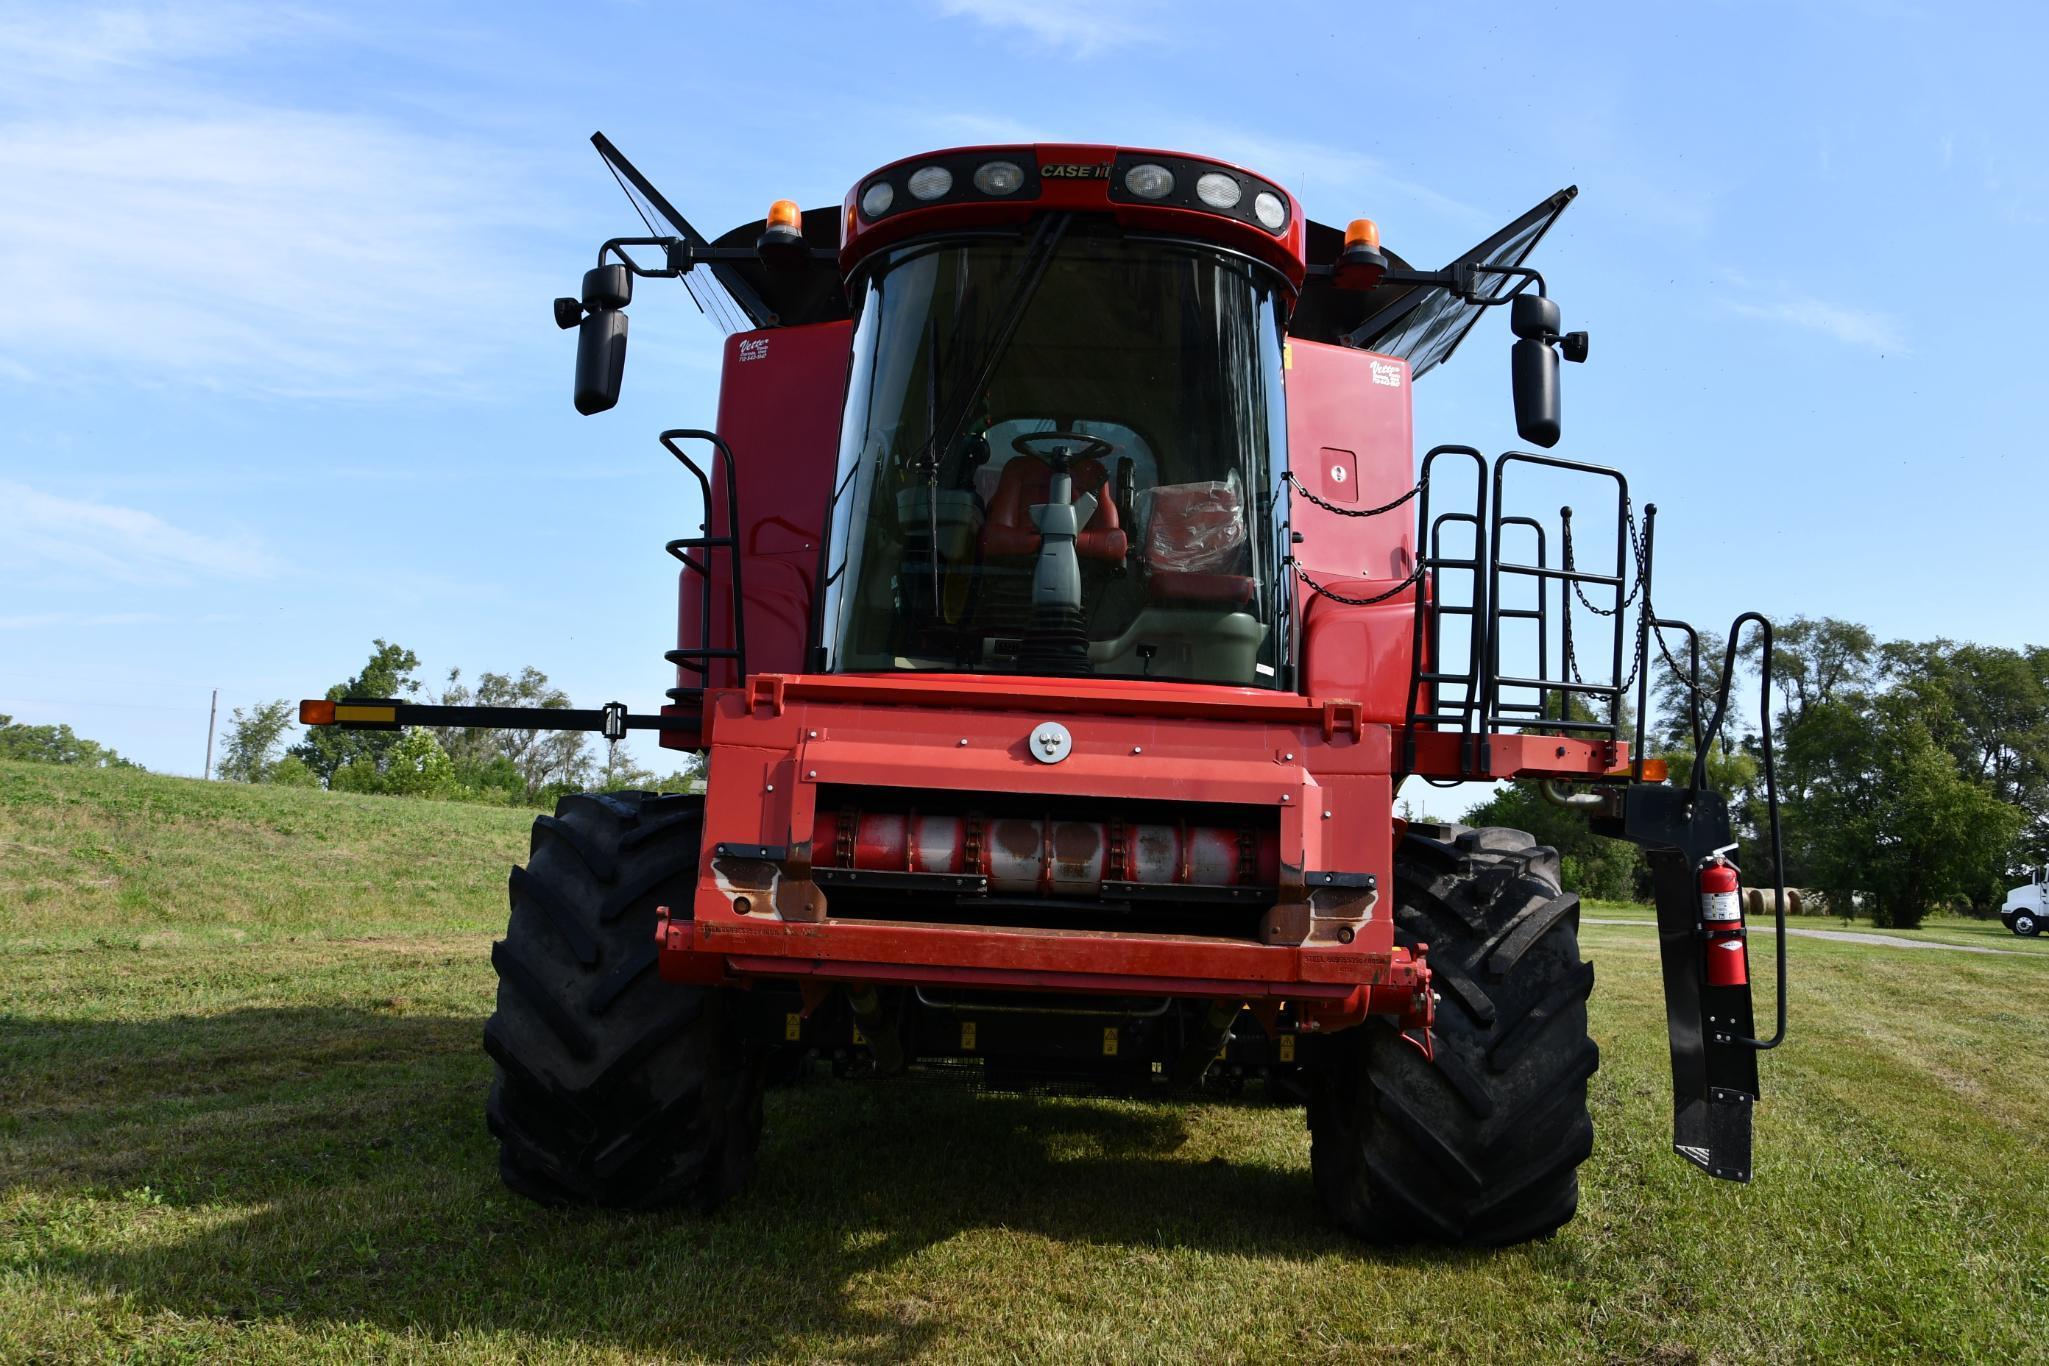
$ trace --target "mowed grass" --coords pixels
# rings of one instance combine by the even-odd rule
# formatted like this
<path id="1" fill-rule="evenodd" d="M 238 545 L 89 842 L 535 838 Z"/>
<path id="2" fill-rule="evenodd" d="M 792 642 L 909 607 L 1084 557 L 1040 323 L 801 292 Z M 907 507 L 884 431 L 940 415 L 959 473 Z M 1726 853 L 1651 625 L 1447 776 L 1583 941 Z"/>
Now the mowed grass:
<path id="1" fill-rule="evenodd" d="M 0 765 L 0 1360 L 216 1360 L 1079 1359 L 1153 1361 L 2039 1359 L 2049 1350 L 2049 966 L 2035 959 L 1794 941 L 1794 1039 L 1766 1062 L 1754 1186 L 1716 1184 L 1670 1155 L 1667 1073 L 1653 940 L 1642 928 L 1588 926 L 1603 1065 L 1592 1086 L 1599 1137 L 1577 1220 L 1548 1242 L 1494 1253 L 1378 1252 L 1319 1224 L 1301 1112 L 1260 1106 L 990 1096 L 926 1083 L 811 1084 L 772 1093 L 757 1187 L 713 1218 L 541 1211 L 503 1192 L 480 1112 L 489 1069 L 476 1044 L 493 992 L 487 944 L 502 920 L 505 865 L 524 852 L 525 813 Z"/>

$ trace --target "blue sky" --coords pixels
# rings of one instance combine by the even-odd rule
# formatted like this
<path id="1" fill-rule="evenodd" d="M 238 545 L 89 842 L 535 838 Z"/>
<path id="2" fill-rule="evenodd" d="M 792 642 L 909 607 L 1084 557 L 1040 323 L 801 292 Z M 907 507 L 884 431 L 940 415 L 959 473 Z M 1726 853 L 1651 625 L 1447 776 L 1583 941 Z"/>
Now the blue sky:
<path id="1" fill-rule="evenodd" d="M 661 543 L 697 522 L 654 432 L 712 420 L 719 335 L 678 290 L 638 301 L 625 399 L 612 414 L 580 419 L 568 402 L 573 341 L 550 324 L 548 299 L 572 291 L 597 242 L 636 223 L 586 141 L 601 127 L 709 233 L 758 216 L 772 197 L 833 204 L 866 169 L 921 150 L 987 140 L 1066 139 L 1158 145 L 1233 158 L 1284 181 L 1325 222 L 1371 214 L 1394 249 L 1436 265 L 1563 183 L 1583 191 L 1537 260 L 1593 358 L 1566 373 L 1567 454 L 1625 467 L 1640 497 L 1660 502 L 1658 610 L 1720 624 L 1745 607 L 1858 618 L 1886 636 L 2042 642 L 2048 344 L 2033 285 L 2049 218 L 2040 63 L 2049 31 L 2042 7 L 1864 3 L 1500 6 L 1177 5 L 1111 0 L 935 0 L 898 6 L 446 5 L 0 6 L 0 672 L 0 712 L 71 725 L 164 772 L 198 772 L 211 687 L 231 706 L 318 693 L 359 666 L 374 635 L 404 642 L 438 673 L 538 665 L 582 703 L 659 701 L 675 588 Z M 1419 442 L 1512 446 L 1505 325 L 1491 319 L 1417 391 Z"/>

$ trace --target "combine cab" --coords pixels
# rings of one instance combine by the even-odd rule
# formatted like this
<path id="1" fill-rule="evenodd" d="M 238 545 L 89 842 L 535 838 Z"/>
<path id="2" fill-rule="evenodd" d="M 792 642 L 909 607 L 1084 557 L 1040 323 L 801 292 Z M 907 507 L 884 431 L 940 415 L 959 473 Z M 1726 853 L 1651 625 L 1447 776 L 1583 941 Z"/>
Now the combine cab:
<path id="1" fill-rule="evenodd" d="M 1669 785 L 1641 755 L 1647 661 L 1672 631 L 1649 607 L 1654 507 L 1638 515 L 1620 473 L 1535 452 L 1412 451 L 1410 390 L 1495 306 L 1509 311 L 1517 429 L 1542 450 L 1560 439 L 1559 362 L 1587 356 L 1526 259 L 1576 193 L 1564 189 L 1441 270 L 1412 269 L 1365 219 L 1326 228 L 1273 181 L 1216 160 L 1123 147 L 980 147 L 909 158 L 863 177 L 835 208 L 776 203 L 763 220 L 706 240 L 601 136 L 597 147 L 644 217 L 646 235 L 610 241 L 556 321 L 579 332 L 575 405 L 589 415 L 617 402 L 635 281 L 680 278 L 728 334 L 717 428 L 661 434 L 706 507 L 705 526 L 667 546 L 682 566 L 675 684 L 658 714 L 430 708 L 377 699 L 308 704 L 308 722 L 641 729 L 707 757 L 706 794 L 573 797 L 536 822 L 531 862 L 515 872 L 487 1048 L 498 1068 L 488 1110 L 508 1184 L 546 1202 L 713 1206 L 746 1183 L 760 1132 L 764 1078 L 823 1057 L 844 1078 L 879 1078 L 931 1063 L 973 1068 L 991 1085 L 1235 1092 L 1249 1080 L 1308 1106 L 1315 1184 L 1337 1223 L 1374 1240 L 1509 1243 L 1569 1220 L 1593 1136 L 1585 1095 L 1598 1061 L 1584 1006 L 1594 981 L 1554 852 L 1519 831 L 1404 824 L 1393 805 L 1402 780 L 1534 779 L 1612 834 L 1644 844 L 1655 872 L 1676 1097 L 1675 1150 L 1716 1176 L 1746 1180 L 1757 1077 L 1755 1032 L 1727 812 L 1713 791 Z M 1608 540 L 1512 510 L 1564 480 L 1594 500 Z"/>

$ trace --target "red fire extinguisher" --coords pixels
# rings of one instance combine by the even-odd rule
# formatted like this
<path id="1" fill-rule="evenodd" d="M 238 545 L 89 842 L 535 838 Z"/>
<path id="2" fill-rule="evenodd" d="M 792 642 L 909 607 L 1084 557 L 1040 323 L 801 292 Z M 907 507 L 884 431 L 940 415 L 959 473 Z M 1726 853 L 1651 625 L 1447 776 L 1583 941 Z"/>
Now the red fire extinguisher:
<path id="1" fill-rule="evenodd" d="M 1702 934 L 1705 956 L 1705 979 L 1709 986 L 1728 987 L 1748 986 L 1746 931 L 1743 925 L 1739 870 L 1724 857 L 1726 850 L 1718 850 L 1702 865 L 1699 882 Z"/>

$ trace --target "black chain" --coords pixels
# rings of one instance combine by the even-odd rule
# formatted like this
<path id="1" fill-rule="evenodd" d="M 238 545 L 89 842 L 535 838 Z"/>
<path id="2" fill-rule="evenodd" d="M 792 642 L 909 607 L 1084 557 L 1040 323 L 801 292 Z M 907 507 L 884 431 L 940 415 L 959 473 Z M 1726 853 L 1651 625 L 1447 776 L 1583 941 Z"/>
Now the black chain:
<path id="1" fill-rule="evenodd" d="M 1321 509 L 1340 516 L 1358 518 L 1377 516 L 1397 509 L 1424 491 L 1428 482 L 1427 472 L 1408 490 L 1391 501 L 1376 507 L 1363 509 L 1340 507 L 1310 492 L 1291 471 L 1284 477 L 1290 488 Z M 1420 581 L 1424 571 L 1424 565 L 1420 557 L 1410 574 L 1384 592 L 1371 597 L 1355 598 L 1337 593 L 1316 581 L 1297 565 L 1293 565 L 1296 576 L 1316 594 L 1343 605 L 1368 606 L 1384 602 Z"/>
<path id="2" fill-rule="evenodd" d="M 1377 507 L 1366 509 L 1340 507 L 1316 495 L 1303 486 L 1291 470 L 1285 477 L 1289 486 L 1317 507 L 1337 515 L 1356 518 L 1380 515 L 1396 509 L 1426 490 L 1428 479 L 1427 471 L 1410 489 L 1391 501 Z"/>
<path id="3" fill-rule="evenodd" d="M 1643 588 L 1646 576 L 1645 547 L 1637 526 L 1632 502 L 1624 496 L 1625 526 L 1630 542 L 1636 580 L 1622 601 L 1614 609 L 1605 609 L 1594 604 L 1587 598 L 1578 579 L 1567 578 L 1573 596 L 1588 610 L 1603 618 L 1615 618 L 1633 603 Z M 1564 656 L 1569 680 L 1574 683 L 1584 683 L 1578 667 L 1570 625 L 1571 599 L 1562 602 L 1566 617 L 1563 633 Z M 1576 570 L 1571 521 L 1568 516 L 1562 526 L 1562 567 L 1568 575 Z M 1627 674 L 1618 684 L 1618 695 L 1627 693 L 1635 682 L 1644 661 L 1644 650 L 1634 647 L 1630 653 L 1630 666 Z M 1651 606 L 1646 594 L 1643 611 L 1648 614 Z"/>
<path id="4" fill-rule="evenodd" d="M 1697 702 L 1706 702 L 1711 710 L 1715 694 L 1713 689 L 1703 687 L 1692 679 L 1693 670 L 1682 667 L 1676 659 L 1664 637 L 1647 597 L 1646 610 L 1652 621 L 1652 631 L 1664 661 L 1674 677 L 1692 694 Z"/>
<path id="5" fill-rule="evenodd" d="M 1632 503 L 1625 497 L 1625 523 L 1632 549 L 1636 582 L 1616 609 L 1607 609 L 1597 606 L 1587 599 L 1578 580 L 1569 580 L 1573 593 L 1587 609 L 1602 617 L 1612 617 L 1630 606 L 1642 588 L 1645 576 L 1645 548 L 1637 526 Z M 1564 566 L 1568 571 L 1574 569 L 1571 525 L 1569 517 L 1563 525 L 1563 544 Z"/>
<path id="6" fill-rule="evenodd" d="M 1374 605 L 1388 600 L 1419 581 L 1423 573 L 1423 566 L 1420 561 L 1409 575 L 1386 591 L 1375 596 L 1364 598 L 1353 598 L 1336 593 L 1313 579 L 1297 565 L 1293 567 L 1296 576 L 1316 594 L 1343 605 L 1358 606 Z"/>
<path id="7" fill-rule="evenodd" d="M 1645 594 L 1643 610 L 1650 623 L 1661 656 L 1675 678 L 1698 700 L 1711 701 L 1715 694 L 1692 680 L 1692 671 L 1679 664 L 1657 623 L 1657 615 L 1649 597 Z M 1621 605 L 1626 609 L 1643 587 L 1646 576 L 1646 547 L 1634 514 L 1633 503 L 1625 499 L 1625 525 L 1629 537 L 1637 581 Z M 1568 572 L 1574 569 L 1570 520 L 1563 527 L 1564 566 Z M 1644 651 L 1633 651 L 1631 668 L 1620 686 L 1625 691 L 1633 684 L 1644 659 Z M 1612 617 L 1617 612 L 1596 607 L 1586 598 L 1577 581 L 1569 581 L 1581 603 L 1599 616 Z M 1584 681 L 1579 678 L 1568 632 L 1566 643 L 1567 666 L 1574 682 Z"/>

